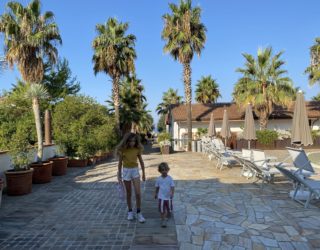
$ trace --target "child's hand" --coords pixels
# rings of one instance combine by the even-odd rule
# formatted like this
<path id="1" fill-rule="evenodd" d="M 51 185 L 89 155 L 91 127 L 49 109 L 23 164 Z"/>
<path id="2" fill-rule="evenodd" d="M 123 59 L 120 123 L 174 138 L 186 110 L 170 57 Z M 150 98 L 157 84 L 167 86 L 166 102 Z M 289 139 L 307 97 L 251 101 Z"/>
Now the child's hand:
<path id="1" fill-rule="evenodd" d="M 146 180 L 145 173 L 143 173 L 142 176 L 142 181 L 145 181 Z"/>

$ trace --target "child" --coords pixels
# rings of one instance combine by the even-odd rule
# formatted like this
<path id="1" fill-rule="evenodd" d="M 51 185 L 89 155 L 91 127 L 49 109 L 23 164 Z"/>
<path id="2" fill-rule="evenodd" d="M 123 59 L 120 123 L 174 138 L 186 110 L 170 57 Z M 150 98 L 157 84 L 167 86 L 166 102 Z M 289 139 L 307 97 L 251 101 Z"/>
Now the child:
<path id="1" fill-rule="evenodd" d="M 158 165 L 158 170 L 161 174 L 161 176 L 157 178 L 155 185 L 156 188 L 155 193 L 155 199 L 158 199 L 159 203 L 159 211 L 161 215 L 161 227 L 166 227 L 167 225 L 168 214 L 172 212 L 172 201 L 174 193 L 174 183 L 172 177 L 168 175 L 168 173 L 170 169 L 167 163 L 163 162 Z"/>
<path id="2" fill-rule="evenodd" d="M 140 142 L 139 136 L 133 133 L 128 133 L 124 135 L 122 140 L 117 147 L 116 151 L 119 157 L 118 170 L 118 180 L 121 181 L 123 179 L 126 190 L 126 199 L 128 208 L 128 212 L 127 219 L 131 221 L 135 218 L 132 210 L 131 195 L 132 191 L 131 184 L 133 184 L 135 193 L 136 201 L 136 206 L 137 218 L 140 223 L 144 223 L 145 219 L 141 212 L 141 201 L 140 178 L 138 164 L 137 160 L 139 160 L 142 173 L 142 180 L 145 181 L 145 172 L 144 163 L 141 154 L 143 150 L 143 146 Z"/>

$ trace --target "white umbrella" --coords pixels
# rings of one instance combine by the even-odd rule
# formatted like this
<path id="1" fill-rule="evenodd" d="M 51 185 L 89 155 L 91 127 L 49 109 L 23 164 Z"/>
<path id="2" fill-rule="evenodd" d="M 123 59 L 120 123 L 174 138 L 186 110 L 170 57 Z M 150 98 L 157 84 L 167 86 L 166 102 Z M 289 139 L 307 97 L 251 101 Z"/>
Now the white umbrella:
<path id="1" fill-rule="evenodd" d="M 216 136 L 215 122 L 214 121 L 213 113 L 212 111 L 210 118 L 210 120 L 208 130 L 208 135 L 209 137 L 213 137 Z"/>
<path id="2" fill-rule="evenodd" d="M 248 140 L 248 149 L 250 149 L 250 141 L 256 139 L 256 133 L 254 120 L 251 106 L 249 103 L 246 108 L 245 114 L 244 129 L 243 135 L 244 139 Z"/>
<path id="3" fill-rule="evenodd" d="M 228 139 L 231 135 L 230 127 L 228 117 L 227 111 L 225 108 L 223 118 L 221 131 L 220 133 L 223 139 L 224 137 L 225 141 L 225 147 L 226 145 L 227 137 Z"/>
<path id="4" fill-rule="evenodd" d="M 309 125 L 306 108 L 304 97 L 302 91 L 300 90 L 297 94 L 297 96 L 295 104 L 293 117 L 292 124 L 292 132 L 291 143 L 294 144 L 300 144 L 305 146 L 312 145 L 313 143 L 311 132 Z"/>

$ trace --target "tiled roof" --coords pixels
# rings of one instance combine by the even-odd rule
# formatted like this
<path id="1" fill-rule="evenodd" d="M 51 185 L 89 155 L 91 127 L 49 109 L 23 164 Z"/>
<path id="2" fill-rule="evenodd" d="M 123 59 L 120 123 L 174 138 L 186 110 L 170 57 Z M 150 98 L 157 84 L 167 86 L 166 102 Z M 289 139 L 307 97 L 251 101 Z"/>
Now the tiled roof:
<path id="1" fill-rule="evenodd" d="M 227 109 L 229 120 L 243 120 L 245 115 L 245 110 L 240 108 L 237 104 L 233 103 L 217 103 L 213 104 L 192 104 L 192 121 L 209 121 L 211 112 L 213 112 L 214 120 L 223 120 L 223 113 L 225 108 Z M 270 117 L 277 119 L 281 119 L 292 118 L 294 106 L 294 102 L 288 109 L 284 107 L 279 106 L 275 106 L 273 112 Z M 173 106 L 172 111 L 172 115 L 175 121 L 186 121 L 187 114 L 186 109 L 186 104 Z M 311 118 L 320 118 L 320 101 L 309 101 L 311 102 L 306 102 L 308 117 Z M 256 116 L 254 112 L 254 117 L 257 118 L 257 114 Z"/>

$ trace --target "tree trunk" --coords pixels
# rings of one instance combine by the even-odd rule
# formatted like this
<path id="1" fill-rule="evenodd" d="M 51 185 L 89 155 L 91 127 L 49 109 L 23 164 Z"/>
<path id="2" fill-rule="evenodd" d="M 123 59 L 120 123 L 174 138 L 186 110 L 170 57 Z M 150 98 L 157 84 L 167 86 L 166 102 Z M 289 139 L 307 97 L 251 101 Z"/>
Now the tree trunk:
<path id="1" fill-rule="evenodd" d="M 40 109 L 39 102 L 38 98 L 34 97 L 33 99 L 32 97 L 32 106 L 34 114 L 36 129 L 37 137 L 38 141 L 37 156 L 37 161 L 42 161 L 43 153 L 43 142 L 42 129 L 40 115 Z"/>
<path id="2" fill-rule="evenodd" d="M 261 110 L 260 115 L 260 130 L 263 130 L 267 128 L 268 118 L 268 113 L 266 109 L 264 108 L 265 109 Z"/>
<path id="3" fill-rule="evenodd" d="M 120 78 L 119 76 L 115 76 L 113 80 L 113 99 L 115 108 L 115 112 L 116 130 L 119 137 L 120 135 L 120 119 L 119 108 L 120 104 L 119 89 L 119 82 Z"/>
<path id="4" fill-rule="evenodd" d="M 191 70 L 190 63 L 186 63 L 183 65 L 184 69 L 184 73 L 183 71 L 184 77 L 185 97 L 186 101 L 187 115 L 187 120 L 188 140 L 188 146 L 187 150 L 190 151 L 191 151 L 192 136 L 192 111 L 191 102 L 192 98 L 191 87 Z"/>
<path id="5" fill-rule="evenodd" d="M 52 130 L 51 121 L 51 114 L 50 110 L 46 110 L 45 113 L 45 127 L 44 125 L 45 131 L 45 145 L 51 145 L 52 143 L 52 139 L 51 134 Z"/>

